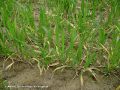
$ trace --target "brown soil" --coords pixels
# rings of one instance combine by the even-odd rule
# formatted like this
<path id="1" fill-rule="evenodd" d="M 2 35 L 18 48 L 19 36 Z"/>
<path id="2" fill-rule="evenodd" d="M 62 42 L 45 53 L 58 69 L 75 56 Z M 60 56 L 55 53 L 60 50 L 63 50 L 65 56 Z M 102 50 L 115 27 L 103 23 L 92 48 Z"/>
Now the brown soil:
<path id="1" fill-rule="evenodd" d="M 35 64 L 34 67 L 30 67 L 30 65 L 25 63 L 16 63 L 11 69 L 4 72 L 3 71 L 4 78 L 6 78 L 7 79 L 10 86 L 17 86 L 15 87 L 11 87 L 11 90 L 115 90 L 115 89 L 120 83 L 119 78 L 114 76 L 115 75 L 111 75 L 108 77 L 106 77 L 100 74 L 97 74 L 97 81 L 95 81 L 88 76 L 88 75 L 84 74 L 84 85 L 82 89 L 81 87 L 80 78 L 78 77 L 77 76 L 74 80 L 73 78 L 75 74 L 76 73 L 72 70 L 64 70 L 63 72 L 57 71 L 53 76 L 52 71 L 52 69 L 50 69 L 42 74 L 40 77 L 39 70 Z M 2 70 L 2 61 L 0 61 L 0 70 Z M 16 87 L 19 86 L 32 86 L 31 88 L 29 87 Z M 32 87 L 34 86 L 40 86 L 38 87 Z"/>

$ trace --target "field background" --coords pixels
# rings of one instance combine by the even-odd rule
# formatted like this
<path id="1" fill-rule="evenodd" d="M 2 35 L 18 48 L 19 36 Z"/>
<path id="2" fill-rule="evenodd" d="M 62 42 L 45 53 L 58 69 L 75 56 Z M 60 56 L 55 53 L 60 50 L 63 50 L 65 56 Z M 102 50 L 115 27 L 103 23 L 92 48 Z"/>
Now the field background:
<path id="1" fill-rule="evenodd" d="M 83 79 L 84 73 L 89 72 L 96 80 L 96 72 L 100 72 L 104 75 L 108 76 L 113 73 L 119 78 L 118 74 L 120 70 L 120 12 L 120 1 L 118 0 L 61 0 L 0 0 L 0 56 L 2 64 L 3 70 L 0 72 L 12 69 L 19 63 L 27 63 L 32 67 L 37 66 L 39 74 L 42 75 L 43 72 L 51 68 L 55 68 L 52 70 L 54 74 L 57 71 L 67 69 L 71 69 L 75 71 L 76 75 L 81 77 L 80 81 L 83 82 Z"/>

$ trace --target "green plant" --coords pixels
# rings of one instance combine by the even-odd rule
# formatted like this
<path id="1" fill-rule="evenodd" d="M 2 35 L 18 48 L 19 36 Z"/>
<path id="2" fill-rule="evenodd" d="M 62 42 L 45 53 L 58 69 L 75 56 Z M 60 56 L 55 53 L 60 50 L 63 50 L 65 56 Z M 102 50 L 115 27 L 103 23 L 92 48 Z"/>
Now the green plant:
<path id="1" fill-rule="evenodd" d="M 28 0 L 23 3 L 18 0 L 6 0 L 0 3 L 0 30 L 1 28 L 0 35 L 0 55 L 4 56 L 8 56 L 14 53 L 16 54 L 11 57 L 18 56 L 23 60 L 31 60 L 29 61 L 35 60 L 38 64 L 39 69 L 41 70 L 50 66 L 49 65 L 55 62 L 59 62 L 59 67 L 64 67 L 69 66 L 73 68 L 77 68 L 81 66 L 82 68 L 87 69 L 91 67 L 91 66 L 96 67 L 97 62 L 103 66 L 107 68 L 108 72 L 114 69 L 119 68 L 120 60 L 119 54 L 120 46 L 119 40 L 120 32 L 119 18 L 120 14 L 120 9 L 119 0 L 94 0 L 96 1 L 82 0 L 79 4 L 79 0 L 45 0 L 44 2 L 40 1 L 41 5 L 37 7 L 39 9 L 34 11 L 34 4 Z M 104 65 L 102 59 L 105 59 Z M 35 18 L 37 17 L 37 22 L 36 22 Z M 36 12 L 38 15 L 34 15 Z M 37 27 L 35 23 L 37 23 Z"/>

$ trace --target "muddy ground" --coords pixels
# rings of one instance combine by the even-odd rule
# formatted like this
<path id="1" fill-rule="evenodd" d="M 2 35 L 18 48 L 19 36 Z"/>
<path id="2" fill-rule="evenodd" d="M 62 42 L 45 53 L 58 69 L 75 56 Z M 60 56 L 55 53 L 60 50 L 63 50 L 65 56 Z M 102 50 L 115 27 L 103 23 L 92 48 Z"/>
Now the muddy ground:
<path id="1" fill-rule="evenodd" d="M 75 74 L 76 73 L 72 70 L 65 70 L 62 72 L 59 71 L 54 74 L 52 73 L 53 69 L 49 69 L 49 70 L 45 72 L 40 76 L 39 70 L 36 65 L 33 65 L 33 67 L 26 63 L 15 63 L 10 70 L 7 70 L 3 72 L 3 77 L 8 80 L 9 87 L 10 86 L 14 86 L 10 88 L 12 89 L 10 90 L 115 90 L 118 85 L 120 85 L 120 80 L 119 76 L 110 75 L 109 77 L 106 77 L 101 74 L 97 74 L 97 81 L 96 81 L 91 78 L 90 78 L 88 74 L 84 74 L 84 85 L 85 86 L 81 87 L 80 77 L 76 77 L 74 80 L 73 78 Z M 2 70 L 3 66 L 2 68 L 3 61 L 1 59 L 0 64 L 0 70 Z"/>

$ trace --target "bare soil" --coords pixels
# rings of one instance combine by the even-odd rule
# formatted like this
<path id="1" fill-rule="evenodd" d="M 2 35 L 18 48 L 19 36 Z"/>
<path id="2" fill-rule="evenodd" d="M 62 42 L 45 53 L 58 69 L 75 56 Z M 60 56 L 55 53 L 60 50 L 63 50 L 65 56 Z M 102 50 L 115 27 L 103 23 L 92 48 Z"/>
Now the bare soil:
<path id="1" fill-rule="evenodd" d="M 72 70 L 67 70 L 67 69 L 63 71 L 62 72 L 58 71 L 53 75 L 52 71 L 54 70 L 52 69 L 50 69 L 45 72 L 40 76 L 39 70 L 37 66 L 35 64 L 34 67 L 32 67 L 28 64 L 26 63 L 21 63 L 19 62 L 15 64 L 14 64 L 10 70 L 7 70 L 3 72 L 3 77 L 7 79 L 8 81 L 9 86 L 15 86 L 10 88 L 12 90 L 114 90 L 116 89 L 118 85 L 120 85 L 119 77 L 115 77 L 114 75 L 110 75 L 109 77 L 106 77 L 101 74 L 97 74 L 97 81 L 94 80 L 90 78 L 88 74 L 84 74 L 84 85 L 85 86 L 81 87 L 80 77 L 76 77 L 74 80 L 73 78 L 75 74 L 76 73 Z M 3 61 L 0 61 L 0 70 L 2 70 L 2 67 Z M 24 86 L 26 87 L 23 87 Z"/>

